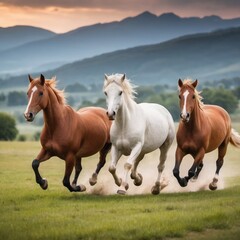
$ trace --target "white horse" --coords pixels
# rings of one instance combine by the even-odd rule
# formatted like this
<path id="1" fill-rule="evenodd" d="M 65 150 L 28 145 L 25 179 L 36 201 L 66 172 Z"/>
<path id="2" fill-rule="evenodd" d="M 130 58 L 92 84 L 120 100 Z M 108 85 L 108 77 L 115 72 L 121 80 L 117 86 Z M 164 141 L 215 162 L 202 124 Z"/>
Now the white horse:
<path id="1" fill-rule="evenodd" d="M 159 148 L 161 152 L 160 157 L 160 162 L 158 166 L 158 176 L 154 186 L 152 188 L 152 194 L 158 194 L 163 187 L 163 182 L 160 182 L 161 174 L 164 169 L 165 161 L 167 157 L 167 153 L 173 141 L 175 134 L 175 129 L 173 120 L 171 115 L 166 108 L 158 104 L 146 103 L 137 104 L 134 100 L 135 91 L 134 88 L 126 78 L 125 75 L 119 74 L 109 76 L 105 75 L 104 85 L 103 89 L 106 96 L 107 108 L 107 114 L 110 120 L 114 120 L 110 130 L 110 138 L 112 143 L 111 154 L 111 163 L 109 169 L 110 173 L 112 174 L 116 184 L 121 187 L 118 191 L 119 194 L 125 194 L 129 186 L 127 181 L 129 172 L 131 169 L 131 178 L 134 179 L 134 184 L 138 186 L 142 184 L 142 175 L 136 172 L 139 163 L 143 158 L 145 154 L 153 151 Z M 122 155 L 129 156 L 126 163 L 124 165 L 124 179 L 119 178 L 116 173 L 116 166 L 118 161 Z"/>

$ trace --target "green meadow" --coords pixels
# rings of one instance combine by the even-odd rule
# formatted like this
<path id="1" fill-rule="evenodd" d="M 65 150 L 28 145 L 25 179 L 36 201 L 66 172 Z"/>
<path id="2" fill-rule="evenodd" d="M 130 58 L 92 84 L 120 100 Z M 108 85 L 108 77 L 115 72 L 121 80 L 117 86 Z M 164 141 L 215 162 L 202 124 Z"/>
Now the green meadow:
<path id="1" fill-rule="evenodd" d="M 149 189 L 141 194 L 133 194 L 133 188 L 130 184 L 129 194 L 125 196 L 116 195 L 113 180 L 107 170 L 109 162 L 109 156 L 105 167 L 99 175 L 99 183 L 94 187 L 87 185 L 87 181 L 95 167 L 97 160 L 97 155 L 83 160 L 83 171 L 80 175 L 79 182 L 85 181 L 87 189 L 96 189 L 81 193 L 71 193 L 61 185 L 65 167 L 64 161 L 54 158 L 40 165 L 40 173 L 48 179 L 49 187 L 45 192 L 35 182 L 34 174 L 31 168 L 31 163 L 41 147 L 38 142 L 0 142 L 0 239 L 6 239 L 77 239 L 101 239 L 105 240 L 112 239 L 140 239 L 144 240 L 151 239 L 214 239 L 219 240 L 224 239 L 239 240 L 240 232 L 240 173 L 240 163 L 239 150 L 229 146 L 226 163 L 221 174 L 225 185 L 218 190 L 213 192 L 208 190 L 190 191 L 182 192 L 179 186 L 174 191 L 168 192 L 167 188 L 158 196 L 151 195 Z M 209 161 L 216 158 L 216 154 L 209 155 L 204 167 L 207 168 L 208 162 L 212 167 L 210 174 L 210 179 L 214 176 L 215 168 L 215 161 Z M 169 155 L 170 160 L 169 169 L 173 167 L 174 145 Z M 99 189 L 98 184 L 103 188 L 110 189 L 107 195 Z M 157 153 L 151 153 L 147 158 L 144 164 Z M 144 178 L 152 178 L 144 175 L 144 166 L 141 170 Z M 109 177 L 107 181 L 103 181 L 105 177 Z M 156 180 L 154 176 L 151 185 Z M 143 185 L 147 183 L 143 181 Z"/>

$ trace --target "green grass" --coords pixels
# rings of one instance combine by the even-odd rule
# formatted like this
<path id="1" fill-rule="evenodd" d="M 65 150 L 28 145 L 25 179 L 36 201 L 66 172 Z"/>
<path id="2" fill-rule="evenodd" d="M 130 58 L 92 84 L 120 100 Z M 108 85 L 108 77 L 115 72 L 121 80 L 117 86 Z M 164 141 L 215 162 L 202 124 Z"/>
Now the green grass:
<path id="1" fill-rule="evenodd" d="M 49 189 L 44 191 L 36 184 L 31 166 L 31 161 L 38 153 L 40 146 L 38 142 L 0 142 L 0 233 L 1 239 L 105 239 L 147 239 L 234 239 L 239 239 L 240 229 L 240 176 L 235 176 L 228 179 L 228 187 L 223 190 L 179 193 L 163 193 L 158 196 L 153 196 L 149 194 L 120 196 L 115 194 L 109 195 L 100 195 L 85 193 L 71 193 L 63 187 L 61 182 L 64 172 L 64 162 L 55 158 L 41 165 L 40 170 L 44 177 L 48 177 Z M 89 174 L 95 166 L 97 156 L 93 156 L 83 163 L 83 168 L 90 169 L 83 172 L 83 176 Z M 229 159 L 237 154 L 234 149 L 230 147 L 229 154 Z M 235 163 L 236 159 L 233 159 L 234 163 L 240 167 L 240 160 Z"/>

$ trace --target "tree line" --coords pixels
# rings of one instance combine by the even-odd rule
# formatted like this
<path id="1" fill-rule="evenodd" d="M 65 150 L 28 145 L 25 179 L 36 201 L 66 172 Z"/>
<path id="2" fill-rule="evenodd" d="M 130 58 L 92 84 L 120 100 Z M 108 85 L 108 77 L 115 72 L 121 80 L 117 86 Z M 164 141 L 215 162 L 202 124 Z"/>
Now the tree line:
<path id="1" fill-rule="evenodd" d="M 162 86 L 156 85 L 158 86 L 142 86 L 138 87 L 137 92 L 136 101 L 140 103 L 141 102 L 149 102 L 156 103 L 160 104 L 164 106 L 169 110 L 172 115 L 174 120 L 177 121 L 179 120 L 179 115 L 180 111 L 179 106 L 178 91 L 173 89 L 167 85 Z M 233 114 L 237 110 L 239 106 L 240 92 L 240 86 L 236 87 L 232 89 L 228 88 L 224 85 L 219 86 L 214 88 L 214 87 L 203 88 L 201 95 L 203 99 L 204 104 L 211 104 L 218 105 L 224 108 L 229 114 Z M 14 117 L 1 113 L 0 116 L 0 129 L 4 129 L 4 131 L 1 131 L 0 140 L 12 140 L 16 138 L 18 131 L 14 128 L 16 128 L 15 118 L 19 122 L 25 121 L 22 114 Z M 12 91 L 14 92 L 9 92 L 7 96 L 0 94 L 0 103 L 6 101 L 8 106 L 12 106 L 27 105 L 28 100 L 25 92 Z M 86 106 L 98 106 L 106 108 L 106 102 L 104 97 L 99 99 L 95 102 L 87 101 L 82 102 L 78 109 Z M 43 125 L 43 120 L 41 114 L 37 120 L 37 125 Z M 83 87 L 82 90 L 87 91 Z"/>

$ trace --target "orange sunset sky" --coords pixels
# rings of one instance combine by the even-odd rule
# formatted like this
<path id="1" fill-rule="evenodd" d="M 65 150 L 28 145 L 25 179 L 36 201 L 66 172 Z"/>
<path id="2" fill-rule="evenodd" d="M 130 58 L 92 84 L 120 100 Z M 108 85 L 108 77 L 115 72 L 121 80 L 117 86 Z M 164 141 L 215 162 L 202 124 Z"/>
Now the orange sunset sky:
<path id="1" fill-rule="evenodd" d="M 149 11 L 157 15 L 168 12 L 172 12 L 182 17 L 196 16 L 200 17 L 212 15 L 217 15 L 223 18 L 233 18 L 240 17 L 240 0 L 49 0 L 10 0 L 2 1 L 0 0 L 0 27 L 7 27 L 17 25 L 27 25 L 41 27 L 58 33 L 62 33 L 83 26 L 99 23 L 112 22 L 110 21 L 121 20 L 129 16 L 134 16 L 139 14 L 144 11 Z"/>

